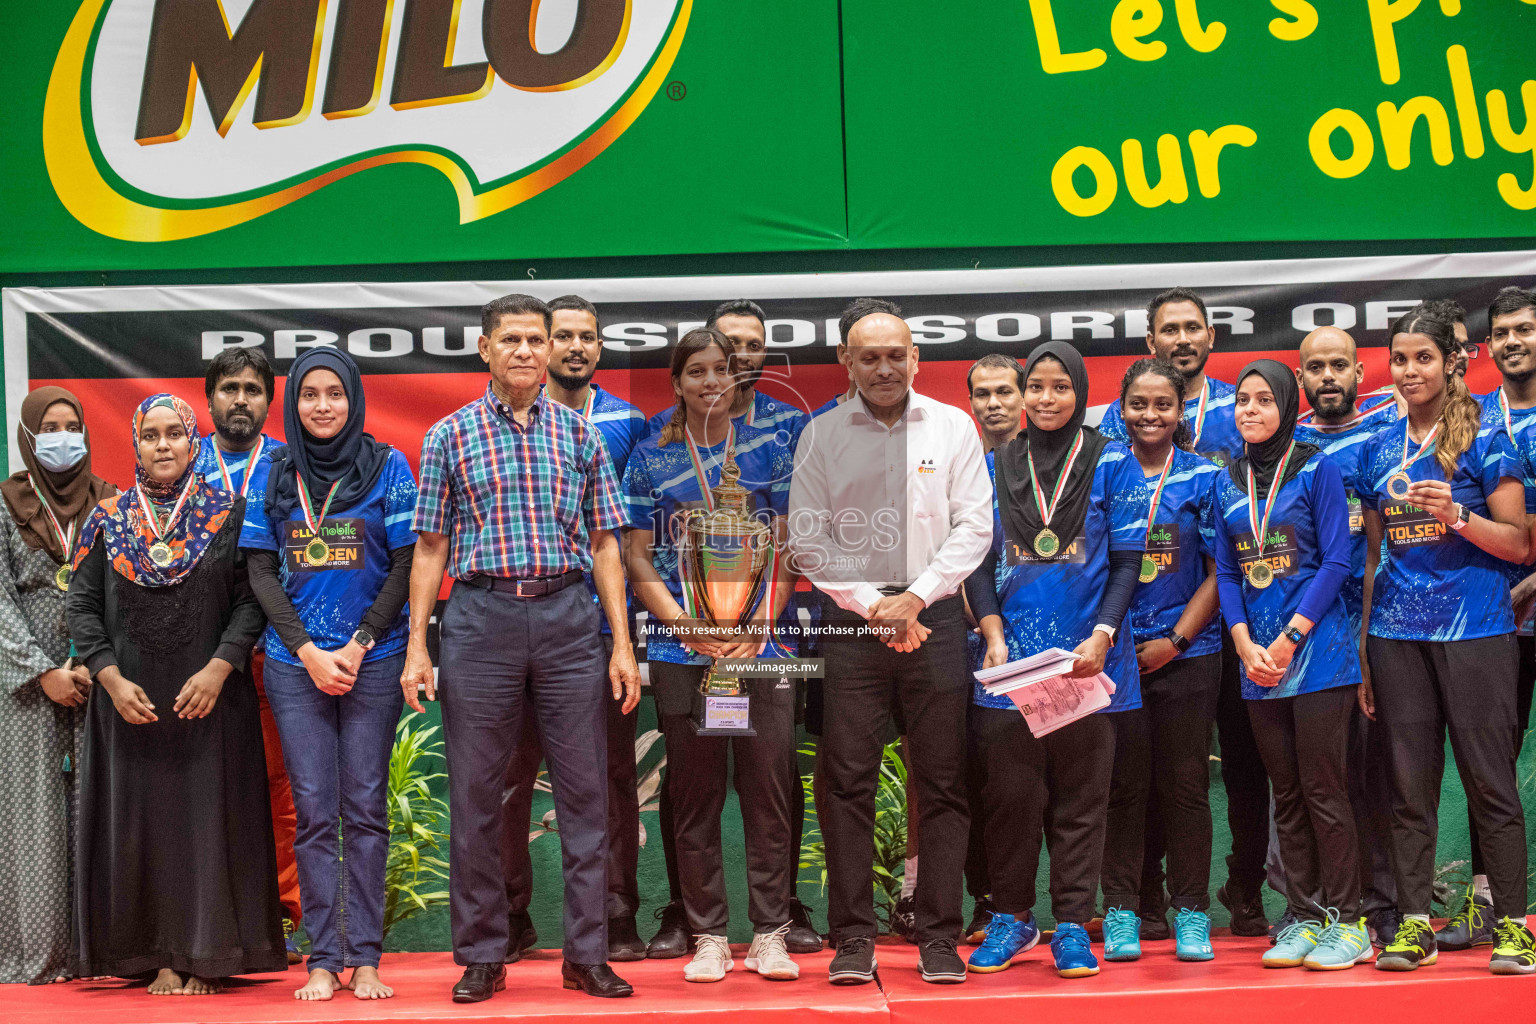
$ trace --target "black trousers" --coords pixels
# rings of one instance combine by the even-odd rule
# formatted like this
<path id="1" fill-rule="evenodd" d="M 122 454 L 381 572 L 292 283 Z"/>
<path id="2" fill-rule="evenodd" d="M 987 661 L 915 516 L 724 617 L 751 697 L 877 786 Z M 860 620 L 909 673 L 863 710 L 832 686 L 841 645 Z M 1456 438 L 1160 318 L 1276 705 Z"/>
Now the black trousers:
<path id="1" fill-rule="evenodd" d="M 1528 728 L 1536 685 L 1536 637 L 1517 635 L 1516 639 L 1519 656 L 1516 697 L 1515 752 L 1517 761 L 1522 750 Z M 1468 809 L 1469 837 L 1471 850 L 1471 866 L 1473 874 L 1486 874 L 1477 824 L 1471 812 L 1469 800 Z"/>
<path id="2" fill-rule="evenodd" d="M 639 825 L 634 748 L 639 707 L 624 715 L 621 701 L 608 700 L 607 705 L 607 809 L 609 840 L 606 911 L 608 919 L 632 918 L 640 908 L 637 881 Z M 525 716 L 522 736 L 508 769 L 503 792 L 504 824 L 502 842 L 502 856 L 509 907 L 514 912 L 526 912 L 532 899 L 533 881 L 528 839 L 535 782 L 544 752 L 531 716 Z M 612 634 L 601 635 L 606 656 L 611 657 L 613 646 Z"/>
<path id="3" fill-rule="evenodd" d="M 1367 646 L 1377 712 L 1389 748 L 1394 792 L 1392 826 L 1399 909 L 1404 914 L 1429 914 L 1434 876 L 1439 802 L 1447 734 L 1478 833 L 1496 917 L 1523 918 L 1527 904 L 1527 851 L 1523 810 L 1517 784 L 1513 738 L 1518 660 L 1514 633 L 1487 638 L 1447 642 L 1390 640 L 1369 636 Z"/>
<path id="4" fill-rule="evenodd" d="M 1254 732 L 1274 790 L 1275 819 L 1282 859 L 1287 870 L 1287 906 L 1302 920 L 1319 920 L 1325 908 L 1336 908 L 1342 920 L 1353 921 L 1360 915 L 1360 880 L 1354 815 L 1348 797 L 1347 749 L 1357 687 L 1345 686 L 1288 697 L 1247 701 Z M 1322 907 L 1313 906 L 1309 895 L 1320 894 Z"/>
<path id="5" fill-rule="evenodd" d="M 1385 733 L 1380 722 L 1367 719 L 1357 705 L 1352 714 L 1348 755 L 1349 796 L 1355 819 L 1359 852 L 1362 911 L 1366 914 L 1397 907 L 1397 890 L 1392 861 L 1391 819 L 1392 783 Z"/>
<path id="6" fill-rule="evenodd" d="M 1117 714 L 1093 714 L 1040 738 L 1033 737 L 1023 716 L 1015 709 L 977 708 L 979 734 L 987 771 L 984 795 L 987 849 L 994 905 L 999 912 L 1021 916 L 1033 910 L 1042 837 L 1049 852 L 1051 911 L 1058 922 L 1087 924 L 1095 915 L 1114 753 Z"/>
<path id="7" fill-rule="evenodd" d="M 747 681 L 753 737 L 698 736 L 688 715 L 707 668 L 651 661 L 649 667 L 666 745 L 674 848 L 683 904 L 692 934 L 726 934 L 729 919 L 720 823 L 729 785 L 734 781 L 743 822 L 749 894 L 748 915 L 757 933 L 770 933 L 787 922 L 796 864 L 791 855 L 794 806 L 800 791 L 795 758 L 794 679 L 759 677 Z"/>
<path id="8" fill-rule="evenodd" d="M 956 596 L 937 601 L 918 617 L 932 631 L 916 652 L 900 653 L 876 639 L 820 640 L 826 667 L 824 721 L 818 761 L 825 780 L 822 816 L 828 863 L 828 919 L 834 941 L 853 936 L 875 937 L 877 930 L 872 891 L 873 837 L 877 783 L 884 745 L 898 708 L 905 720 L 907 749 L 910 759 L 909 785 L 916 786 L 922 866 L 915 895 L 916 934 L 919 941 L 958 938 L 961 926 L 963 872 L 969 823 L 965 786 L 966 708 L 971 696 L 962 601 Z M 828 602 L 824 622 L 855 626 L 865 620 Z"/>
<path id="9" fill-rule="evenodd" d="M 504 780 L 527 718 L 532 717 L 548 760 L 559 825 L 564 881 L 564 952 L 567 960 L 595 965 L 607 961 L 606 895 L 607 829 L 606 703 L 611 702 L 597 609 L 583 586 L 532 599 L 455 584 L 441 621 L 440 688 L 452 825 L 450 836 L 450 914 L 456 964 L 502 963 L 508 947 L 508 907 L 502 858 Z"/>
<path id="10" fill-rule="evenodd" d="M 1266 877 L 1265 863 L 1269 839 L 1270 780 L 1256 741 L 1246 702 L 1242 697 L 1239 670 L 1240 661 L 1227 631 L 1223 629 L 1222 673 L 1217 705 L 1216 720 L 1221 762 L 1221 776 L 1227 799 L 1227 813 L 1232 847 L 1226 859 L 1228 884 L 1244 896 L 1257 895 Z"/>
<path id="11" fill-rule="evenodd" d="M 970 824 L 964 873 L 966 890 L 975 901 L 991 895 L 990 874 L 986 855 L 984 790 L 986 777 L 985 760 L 981 750 L 979 708 L 972 702 L 967 709 L 967 740 L 966 773 L 967 799 L 970 816 Z"/>
<path id="12" fill-rule="evenodd" d="M 1143 708 L 1109 715 L 1115 725 L 1115 757 L 1108 808 L 1102 884 L 1105 907 L 1140 911 L 1144 857 L 1158 856 L 1144 847 L 1149 806 L 1155 801 L 1168 857 L 1167 885 L 1173 908 L 1204 911 L 1208 908 L 1212 837 L 1208 765 L 1210 738 L 1220 682 L 1220 654 L 1173 661 L 1141 678 Z"/>

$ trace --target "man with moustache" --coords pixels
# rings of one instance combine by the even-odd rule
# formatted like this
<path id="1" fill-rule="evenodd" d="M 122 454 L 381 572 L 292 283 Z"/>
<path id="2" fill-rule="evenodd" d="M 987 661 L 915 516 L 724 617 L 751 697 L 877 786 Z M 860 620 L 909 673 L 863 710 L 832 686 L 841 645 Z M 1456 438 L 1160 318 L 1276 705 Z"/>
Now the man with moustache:
<path id="1" fill-rule="evenodd" d="M 603 351 L 597 308 L 579 295 L 564 295 L 549 302 L 552 320 L 546 397 L 577 412 L 599 432 L 616 475 L 621 480 L 629 453 L 646 429 L 643 412 L 592 382 Z M 645 958 L 647 945 L 638 937 L 635 919 L 640 904 L 637 882 L 639 820 L 634 749 L 638 709 L 625 714 L 618 702 L 609 702 L 607 720 L 608 815 L 609 839 L 607 874 L 608 960 L 631 961 Z M 525 716 L 522 738 L 508 768 L 504 798 L 503 853 L 509 908 L 508 962 L 514 962 L 538 941 L 529 913 L 533 884 L 528 838 L 534 787 L 544 752 L 531 716 Z M 606 654 L 612 656 L 612 628 L 603 614 L 600 629 Z M 599 600 L 590 570 L 584 579 L 595 603 Z"/>
<path id="2" fill-rule="evenodd" d="M 195 470 L 210 485 L 258 501 L 264 500 L 267 464 L 260 457 L 283 444 L 263 433 L 275 384 L 274 372 L 262 349 L 255 347 L 226 348 L 211 360 L 205 375 L 205 395 L 215 430 L 208 444 L 201 446 Z M 279 737 L 263 683 L 264 654 L 258 649 L 251 654 L 251 673 L 258 697 L 266 762 L 287 956 L 291 965 L 303 961 L 293 935 L 302 917 L 298 874 L 293 845 L 296 833 L 296 813 Z"/>
<path id="3" fill-rule="evenodd" d="M 1232 915 L 1232 934 L 1255 937 L 1268 931 L 1261 895 L 1269 837 L 1269 778 L 1259 754 L 1238 681 L 1238 660 L 1229 635 L 1223 630 L 1223 677 L 1216 717 L 1222 760 L 1222 777 L 1227 796 L 1232 848 L 1227 860 L 1229 881 L 1216 894 Z M 1222 467 L 1243 452 L 1244 444 L 1234 425 L 1235 386 L 1208 376 L 1204 372 L 1216 339 L 1203 298 L 1191 289 L 1176 286 L 1156 295 L 1147 307 L 1147 349 L 1155 356 L 1173 363 L 1187 379 L 1185 417 L 1192 431 L 1194 450 Z M 1171 933 L 1166 917 L 1167 902 L 1158 866 L 1162 859 L 1161 829 L 1154 803 L 1149 803 L 1141 900 L 1142 938 L 1167 939 Z M 1098 428 L 1103 435 L 1129 446 L 1131 442 L 1118 401 L 1109 405 Z"/>
<path id="4" fill-rule="evenodd" d="M 732 343 L 736 358 L 738 378 L 737 395 L 731 410 L 732 420 L 764 430 L 781 432 L 790 446 L 795 445 L 807 420 L 806 412 L 786 402 L 771 398 L 755 388 L 763 376 L 767 341 L 766 314 L 756 302 L 746 299 L 735 299 L 720 303 L 710 315 L 705 326 L 720 330 Z M 671 418 L 673 410 L 670 406 L 651 418 L 647 425 L 647 436 L 659 432 Z"/>
<path id="5" fill-rule="evenodd" d="M 1148 331 L 1145 342 L 1150 353 L 1175 365 L 1186 376 L 1187 392 L 1185 415 L 1192 432 L 1194 450 L 1222 466 L 1243 452 L 1243 443 L 1234 423 L 1235 385 L 1206 376 L 1205 368 L 1215 343 L 1215 330 L 1208 320 L 1206 304 L 1201 296 L 1189 288 L 1175 287 L 1158 294 L 1147 306 Z M 1131 444 L 1118 401 L 1109 405 L 1098 428 L 1100 433 L 1127 446 Z"/>
<path id="6" fill-rule="evenodd" d="M 1356 404 L 1364 373 L 1354 340 L 1346 331 L 1330 326 L 1315 329 L 1302 340 L 1297 376 L 1311 410 L 1295 427 L 1296 440 L 1314 445 L 1341 470 L 1350 511 L 1351 575 L 1341 587 L 1347 614 L 1357 637 L 1361 628 L 1366 543 L 1358 489 L 1362 470 L 1360 455 L 1367 438 L 1398 420 L 1397 399 L 1390 387 L 1374 392 Z M 1388 843 L 1392 789 L 1381 731 L 1362 707 L 1357 707 L 1351 725 L 1348 757 L 1350 798 L 1361 843 L 1361 905 L 1373 943 L 1379 950 L 1393 941 L 1400 918 L 1396 906 L 1396 888 Z"/>
<path id="7" fill-rule="evenodd" d="M 1479 431 L 1504 430 L 1509 433 L 1526 468 L 1526 512 L 1536 512 L 1536 447 L 1531 438 L 1536 425 L 1536 295 L 1515 285 L 1501 289 L 1489 307 L 1489 352 L 1501 375 L 1501 386 L 1479 399 L 1484 409 Z M 1477 830 L 1468 813 L 1473 880 L 1456 911 L 1435 937 L 1439 949 L 1460 950 L 1493 943 L 1492 902 Z M 1506 564 L 1517 623 L 1518 669 L 1515 742 L 1517 757 L 1523 743 L 1536 686 L 1536 639 L 1532 635 L 1532 609 L 1536 601 L 1536 578 L 1530 565 Z M 1465 327 L 1457 324 L 1458 337 L 1464 337 Z"/>
<path id="8" fill-rule="evenodd" d="M 622 701 L 626 715 L 639 701 L 639 675 L 625 614 L 624 578 L 616 530 L 624 520 L 621 491 L 597 427 L 544 392 L 553 316 L 544 301 L 514 293 L 485 305 L 478 353 L 491 372 L 484 394 L 432 426 L 424 437 L 413 529 L 418 535 L 410 587 L 410 633 L 401 683 L 405 701 L 415 712 L 441 692 L 452 829 L 449 884 L 454 960 L 466 970 L 452 991 L 455 1002 L 479 1002 L 504 989 L 510 940 L 504 872 L 500 856 L 505 776 L 529 716 L 534 716 L 550 767 L 565 874 L 563 986 L 601 997 L 626 997 L 634 991 L 607 965 L 607 700 Z M 435 675 L 425 636 L 446 568 L 455 580 L 439 629 L 440 673 Z M 583 583 L 589 571 L 613 633 L 612 655 L 603 657 L 599 611 Z"/>
<path id="9" fill-rule="evenodd" d="M 874 980 L 876 923 L 870 886 L 876 785 L 884 741 L 899 707 L 906 727 L 923 844 L 915 914 L 921 976 L 931 983 L 963 983 L 967 971 L 954 946 L 961 929 L 961 890 L 968 821 L 965 778 L 965 724 L 971 681 L 965 662 L 965 622 L 959 590 L 990 547 L 993 529 L 991 499 L 981 448 L 964 414 L 912 390 L 919 352 L 897 306 L 881 300 L 859 299 L 845 311 L 839 357 L 858 389 L 858 396 L 823 414 L 797 448 L 789 514 L 792 552 L 801 571 L 830 599 L 822 629 L 847 630 L 849 638 L 821 639 L 826 665 L 824 721 L 819 766 L 826 779 L 823 817 L 829 889 L 828 917 L 837 954 L 828 971 L 833 984 L 861 984 Z M 857 633 L 872 623 L 895 627 L 888 637 Z"/>

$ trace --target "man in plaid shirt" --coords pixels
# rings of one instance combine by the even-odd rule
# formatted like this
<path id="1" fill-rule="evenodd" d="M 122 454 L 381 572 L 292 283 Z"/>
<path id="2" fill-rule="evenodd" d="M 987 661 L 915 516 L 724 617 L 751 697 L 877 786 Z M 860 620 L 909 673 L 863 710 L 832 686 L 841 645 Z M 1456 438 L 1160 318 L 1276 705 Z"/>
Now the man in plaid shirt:
<path id="1" fill-rule="evenodd" d="M 402 681 L 406 702 L 420 712 L 419 688 L 433 701 L 441 685 L 451 813 L 450 904 L 455 961 L 467 969 L 452 991 L 455 1002 L 480 1002 L 505 987 L 505 962 L 518 957 L 508 946 L 508 909 L 499 849 L 503 781 L 526 715 L 532 714 L 550 766 L 563 851 L 565 896 L 563 984 L 599 996 L 628 996 L 632 990 L 606 964 L 606 691 L 629 712 L 639 701 L 639 674 L 628 636 L 617 528 L 625 519 L 617 480 L 599 433 L 578 413 L 544 397 L 541 388 L 550 353 L 551 310 L 540 299 L 514 293 L 484 306 L 479 351 L 492 376 L 485 394 L 433 426 L 424 439 L 413 529 L 419 534 L 411 580 L 411 629 Z M 445 569 L 456 579 L 440 625 L 440 683 L 434 678 L 425 635 Z M 599 613 L 582 581 L 589 569 L 615 638 L 605 686 Z"/>

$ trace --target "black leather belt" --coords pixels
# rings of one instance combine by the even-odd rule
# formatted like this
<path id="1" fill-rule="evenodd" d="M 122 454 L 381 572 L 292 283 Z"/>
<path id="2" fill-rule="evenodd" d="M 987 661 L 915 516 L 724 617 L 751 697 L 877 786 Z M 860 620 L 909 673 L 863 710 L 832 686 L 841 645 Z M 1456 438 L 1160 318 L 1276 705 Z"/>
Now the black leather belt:
<path id="1" fill-rule="evenodd" d="M 517 597 L 526 598 L 546 596 L 560 591 L 583 580 L 583 571 L 574 569 L 558 575 L 544 576 L 516 579 L 477 574 L 460 582 L 479 589 L 512 594 Z"/>

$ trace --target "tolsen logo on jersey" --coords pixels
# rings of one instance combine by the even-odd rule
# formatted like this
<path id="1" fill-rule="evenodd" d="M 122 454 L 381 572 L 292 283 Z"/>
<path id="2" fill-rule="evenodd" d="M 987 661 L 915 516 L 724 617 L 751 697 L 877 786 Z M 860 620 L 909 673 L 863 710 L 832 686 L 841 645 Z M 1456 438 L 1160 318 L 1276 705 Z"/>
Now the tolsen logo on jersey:
<path id="1" fill-rule="evenodd" d="M 461 223 L 499 213 L 560 182 L 597 156 L 633 123 L 661 86 L 683 40 L 692 0 L 252 0 L 83 0 L 58 54 L 44 109 L 44 156 L 57 194 L 73 215 L 92 230 L 132 241 L 161 241 L 209 233 L 261 216 L 350 174 L 390 163 L 420 163 L 442 172 L 457 195 Z"/>

